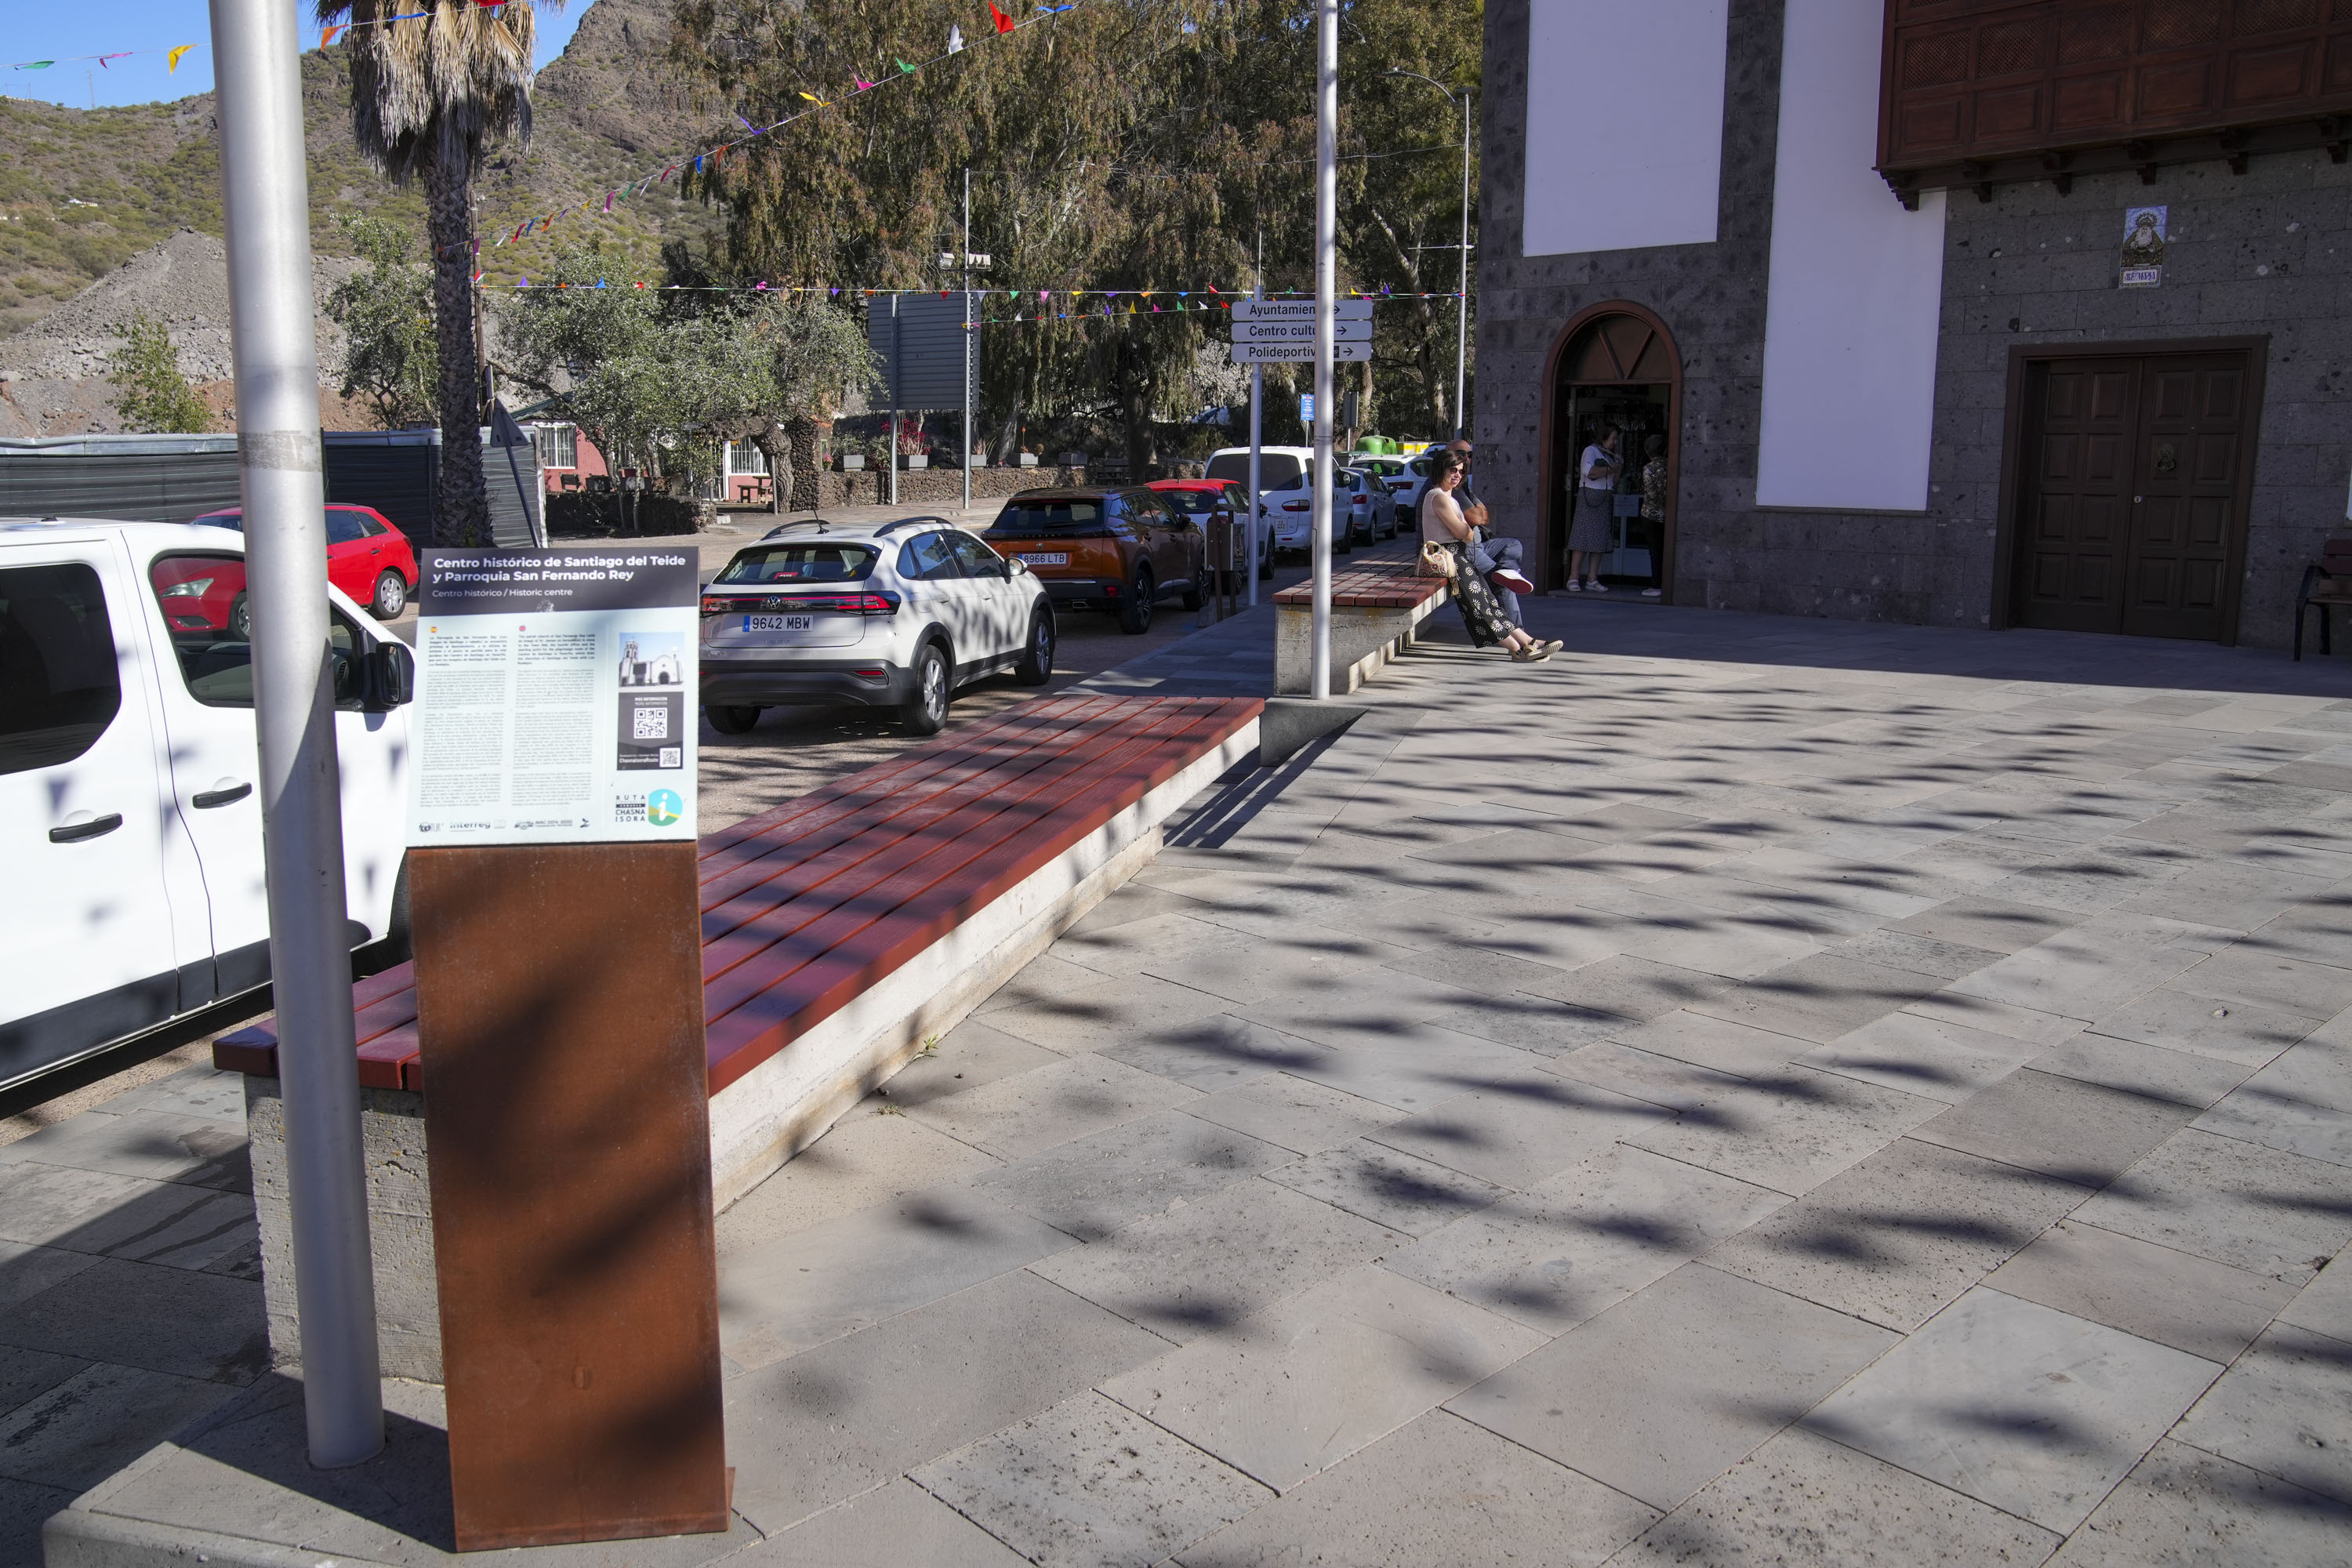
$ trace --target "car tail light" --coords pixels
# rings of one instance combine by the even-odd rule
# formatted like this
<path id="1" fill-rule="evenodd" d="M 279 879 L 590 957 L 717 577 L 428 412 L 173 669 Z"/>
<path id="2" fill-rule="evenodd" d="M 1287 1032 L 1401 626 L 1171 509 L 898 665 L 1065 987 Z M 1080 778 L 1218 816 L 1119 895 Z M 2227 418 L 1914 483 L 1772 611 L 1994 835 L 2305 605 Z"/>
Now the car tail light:
<path id="1" fill-rule="evenodd" d="M 860 679 L 877 680 L 885 679 L 886 671 L 878 668 L 856 669 L 853 673 Z"/>
<path id="2" fill-rule="evenodd" d="M 732 613 L 826 613 L 891 616 L 900 607 L 900 595 L 885 592 L 858 594 L 796 594 L 756 596 L 745 595 L 731 597 L 707 595 L 701 599 L 701 612 L 705 616 Z"/>
<path id="3" fill-rule="evenodd" d="M 1298 513 L 1311 510 L 1311 501 L 1294 501 L 1285 503 L 1283 509 L 1286 512 Z"/>
<path id="4" fill-rule="evenodd" d="M 724 599 L 709 596 L 703 596 L 700 601 L 700 614 L 706 617 L 725 613 L 730 606 L 730 602 Z"/>

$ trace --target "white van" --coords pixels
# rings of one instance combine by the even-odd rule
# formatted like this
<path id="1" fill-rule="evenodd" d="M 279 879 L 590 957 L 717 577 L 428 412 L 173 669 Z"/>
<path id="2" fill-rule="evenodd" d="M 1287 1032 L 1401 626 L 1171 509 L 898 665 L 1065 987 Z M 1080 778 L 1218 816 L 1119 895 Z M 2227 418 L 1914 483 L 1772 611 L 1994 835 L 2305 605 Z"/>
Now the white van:
<path id="1" fill-rule="evenodd" d="M 193 525 L 53 519 L 0 521 L 0 863 L 8 868 L 0 906 L 0 1088 L 26 1080 L 268 981 L 268 936 L 249 647 L 240 633 L 246 568 L 240 534 Z M 412 661 L 407 647 L 377 630 L 365 610 L 330 589 L 350 946 L 405 940 L 404 820 Z"/>
<path id="2" fill-rule="evenodd" d="M 1260 447 L 1259 525 L 1269 531 L 1274 555 L 1306 554 L 1309 549 L 1311 491 L 1309 486 L 1316 454 L 1313 447 Z M 1223 448 L 1211 455 L 1204 477 L 1248 487 L 1250 447 Z M 1349 553 L 1354 543 L 1341 521 L 1334 543 L 1334 553 Z"/>

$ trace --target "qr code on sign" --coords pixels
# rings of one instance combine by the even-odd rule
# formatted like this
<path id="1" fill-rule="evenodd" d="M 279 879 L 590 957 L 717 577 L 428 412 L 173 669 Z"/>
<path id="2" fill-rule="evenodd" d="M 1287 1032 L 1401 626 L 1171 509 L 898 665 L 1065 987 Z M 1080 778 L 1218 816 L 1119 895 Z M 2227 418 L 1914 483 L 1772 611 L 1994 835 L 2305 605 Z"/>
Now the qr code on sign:
<path id="1" fill-rule="evenodd" d="M 668 716 L 667 709 L 660 706 L 645 706 L 633 710 L 633 739 L 639 742 L 664 740 L 669 737 Z"/>
<path id="2" fill-rule="evenodd" d="M 665 747 L 659 751 L 659 766 L 665 769 L 674 769 L 682 766 L 682 747 Z"/>

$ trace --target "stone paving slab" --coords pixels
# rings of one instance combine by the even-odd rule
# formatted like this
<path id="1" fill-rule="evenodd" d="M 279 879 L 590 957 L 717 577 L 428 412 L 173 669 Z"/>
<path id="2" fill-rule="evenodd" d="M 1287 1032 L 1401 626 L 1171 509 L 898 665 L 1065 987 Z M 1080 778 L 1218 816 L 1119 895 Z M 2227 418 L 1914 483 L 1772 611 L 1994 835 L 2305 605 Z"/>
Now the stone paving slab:
<path id="1" fill-rule="evenodd" d="M 2196 646 L 1536 603 L 1530 616 L 1570 647 L 1532 668 L 1468 650 L 1448 620 L 1357 699 L 1369 713 L 1348 735 L 1213 786 L 1173 824 L 1160 860 L 719 1223 L 736 1523 L 729 1535 L 556 1552 L 566 1563 L 1249 1564 L 2335 1562 L 2352 1523 L 2352 665 Z M 29 1563 L 33 1522 L 66 1501 L 129 1563 L 166 1518 L 216 1562 L 443 1562 L 446 1453 L 432 1391 L 394 1384 L 394 1449 L 362 1473 L 323 1483 L 299 1464 L 299 1389 L 238 1357 L 258 1318 L 233 1087 L 201 1070 L 127 1095 L 0 1158 L 0 1559 Z M 1218 690 L 1253 679 L 1269 638 L 1244 616 L 1099 679 Z"/>

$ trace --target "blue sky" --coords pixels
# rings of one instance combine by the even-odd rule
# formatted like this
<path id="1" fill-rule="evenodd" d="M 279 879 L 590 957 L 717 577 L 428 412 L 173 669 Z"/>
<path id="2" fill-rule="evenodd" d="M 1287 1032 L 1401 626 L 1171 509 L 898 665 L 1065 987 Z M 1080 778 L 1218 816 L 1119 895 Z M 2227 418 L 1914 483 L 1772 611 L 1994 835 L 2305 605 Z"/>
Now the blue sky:
<path id="1" fill-rule="evenodd" d="M 0 94 L 83 107 L 120 105 L 173 100 L 207 90 L 213 86 L 208 6 L 201 0 L 118 0 L 112 5 L 35 4 L 33 0 L 11 0 L 8 26 L 0 31 Z M 539 63 L 542 66 L 562 51 L 588 0 L 574 0 L 561 12 L 542 11 L 538 18 Z M 320 31 L 310 20 L 313 0 L 296 0 L 303 47 L 315 47 Z M 202 45 L 183 58 L 176 73 L 167 73 L 165 50 L 182 44 Z M 100 67 L 97 60 L 71 58 L 124 50 L 141 51 Z M 8 68 L 45 58 L 58 62 L 44 70 Z"/>

